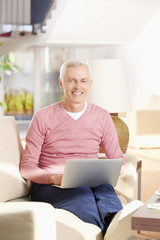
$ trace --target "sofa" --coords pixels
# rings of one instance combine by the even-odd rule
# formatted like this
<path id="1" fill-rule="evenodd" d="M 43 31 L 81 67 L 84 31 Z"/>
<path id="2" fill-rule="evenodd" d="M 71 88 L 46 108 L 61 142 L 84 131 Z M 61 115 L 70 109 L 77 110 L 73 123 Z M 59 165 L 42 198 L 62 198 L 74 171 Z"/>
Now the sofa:
<path id="1" fill-rule="evenodd" d="M 30 194 L 31 184 L 29 181 L 25 181 L 21 176 L 19 170 L 19 164 L 23 151 L 23 149 L 16 122 L 14 117 L 8 116 L 0 117 L 0 240 L 7 240 L 54 240 L 102 240 L 102 234 L 100 229 L 96 226 L 92 224 L 86 223 L 73 214 L 65 210 L 59 209 L 54 209 L 54 207 L 47 203 L 39 202 L 32 202 L 30 199 Z M 131 217 L 134 211 L 140 207 L 143 203 L 135 198 L 137 197 L 136 189 L 136 174 L 137 161 L 136 157 L 126 154 L 125 153 L 126 165 L 126 169 L 124 174 L 119 177 L 118 183 L 115 189 L 123 205 L 123 209 L 117 214 L 110 224 L 104 239 L 115 240 L 125 240 L 134 233 L 131 228 Z"/>

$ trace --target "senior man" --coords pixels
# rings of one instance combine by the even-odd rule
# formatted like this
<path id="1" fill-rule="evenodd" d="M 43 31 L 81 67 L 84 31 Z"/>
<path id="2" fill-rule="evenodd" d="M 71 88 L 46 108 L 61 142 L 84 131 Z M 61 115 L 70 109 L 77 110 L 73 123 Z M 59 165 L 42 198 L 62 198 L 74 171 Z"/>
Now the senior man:
<path id="1" fill-rule="evenodd" d="M 81 219 L 86 222 L 94 224 L 101 228 L 104 235 L 108 226 L 116 213 L 123 208 L 112 186 L 108 184 L 104 184 L 94 188 L 85 187 L 81 187 L 70 189 L 62 189 L 55 186 L 61 184 L 63 174 L 65 165 L 67 159 L 87 159 L 98 158 L 101 143 L 105 153 L 108 158 L 123 158 L 123 163 L 121 173 L 122 175 L 125 165 L 124 157 L 120 148 L 116 131 L 109 113 L 100 107 L 86 101 L 86 97 L 92 83 L 88 66 L 85 62 L 73 60 L 68 60 L 61 66 L 60 73 L 59 84 L 64 93 L 64 100 L 43 108 L 39 110 L 35 113 L 27 133 L 26 140 L 26 145 L 20 165 L 20 172 L 23 177 L 32 181 L 33 183 L 31 194 L 32 201 L 41 201 L 50 203 L 56 208 L 66 209 L 76 215 Z"/>

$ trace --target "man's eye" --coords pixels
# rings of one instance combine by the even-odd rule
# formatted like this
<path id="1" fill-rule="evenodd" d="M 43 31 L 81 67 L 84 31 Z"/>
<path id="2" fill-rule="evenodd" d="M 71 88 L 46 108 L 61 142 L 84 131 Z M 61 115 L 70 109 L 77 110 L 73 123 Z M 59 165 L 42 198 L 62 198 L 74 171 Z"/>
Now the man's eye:
<path id="1" fill-rule="evenodd" d="M 74 82 L 74 79 L 69 79 L 69 82 Z"/>
<path id="2" fill-rule="evenodd" d="M 84 79 L 83 81 L 82 79 L 82 82 L 86 82 L 88 81 Z"/>

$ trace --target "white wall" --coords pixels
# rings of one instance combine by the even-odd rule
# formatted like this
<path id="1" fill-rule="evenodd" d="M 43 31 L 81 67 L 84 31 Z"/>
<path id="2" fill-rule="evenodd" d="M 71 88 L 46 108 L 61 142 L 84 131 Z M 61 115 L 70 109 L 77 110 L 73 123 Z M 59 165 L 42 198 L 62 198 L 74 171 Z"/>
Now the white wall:
<path id="1" fill-rule="evenodd" d="M 0 102 L 2 102 L 3 104 L 4 100 L 4 82 L 2 77 L 2 80 L 0 82 Z M 3 116 L 4 112 L 4 108 L 0 107 L 0 117 Z"/>
<path id="2" fill-rule="evenodd" d="M 119 58 L 123 60 L 126 74 L 126 77 L 128 81 L 129 89 L 132 105 L 136 105 L 144 97 L 148 97 L 154 94 L 160 96 L 160 9 L 152 18 L 143 30 L 137 37 L 134 41 L 126 45 L 109 45 L 104 47 L 88 48 L 75 48 L 71 50 L 72 57 L 84 59 L 100 59 L 107 58 L 105 59 L 114 58 Z"/>
<path id="3" fill-rule="evenodd" d="M 126 46 L 122 47 L 115 47 L 113 53 L 113 58 L 120 58 L 124 61 L 126 69 L 126 75 L 129 82 L 130 92 L 133 104 L 137 103 L 140 99 L 144 97 L 148 97 L 153 94 L 160 96 L 160 9 L 150 21 L 143 31 L 139 35 L 133 42 Z"/>
<path id="4" fill-rule="evenodd" d="M 71 57 L 76 58 L 78 58 L 84 60 L 101 59 L 106 59 L 104 58 L 110 59 L 108 58 L 113 58 L 113 53 L 114 49 L 113 46 L 107 45 L 109 46 L 97 47 L 87 47 L 83 48 L 85 47 L 77 48 L 72 48 L 70 52 L 71 52 Z"/>

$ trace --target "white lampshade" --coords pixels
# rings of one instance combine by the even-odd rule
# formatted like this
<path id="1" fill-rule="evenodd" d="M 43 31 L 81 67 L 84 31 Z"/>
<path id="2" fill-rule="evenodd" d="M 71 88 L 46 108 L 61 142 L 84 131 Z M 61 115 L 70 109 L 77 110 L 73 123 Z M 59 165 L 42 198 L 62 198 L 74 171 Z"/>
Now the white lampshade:
<path id="1" fill-rule="evenodd" d="M 119 113 L 131 111 L 131 107 L 127 81 L 126 81 L 124 69 L 122 61 L 118 59 L 99 59 L 97 60 L 89 60 L 88 63 L 90 67 L 92 82 L 92 83 L 87 99 L 90 102 L 100 106 L 101 107 L 107 110 L 108 112 L 113 113 Z"/>

